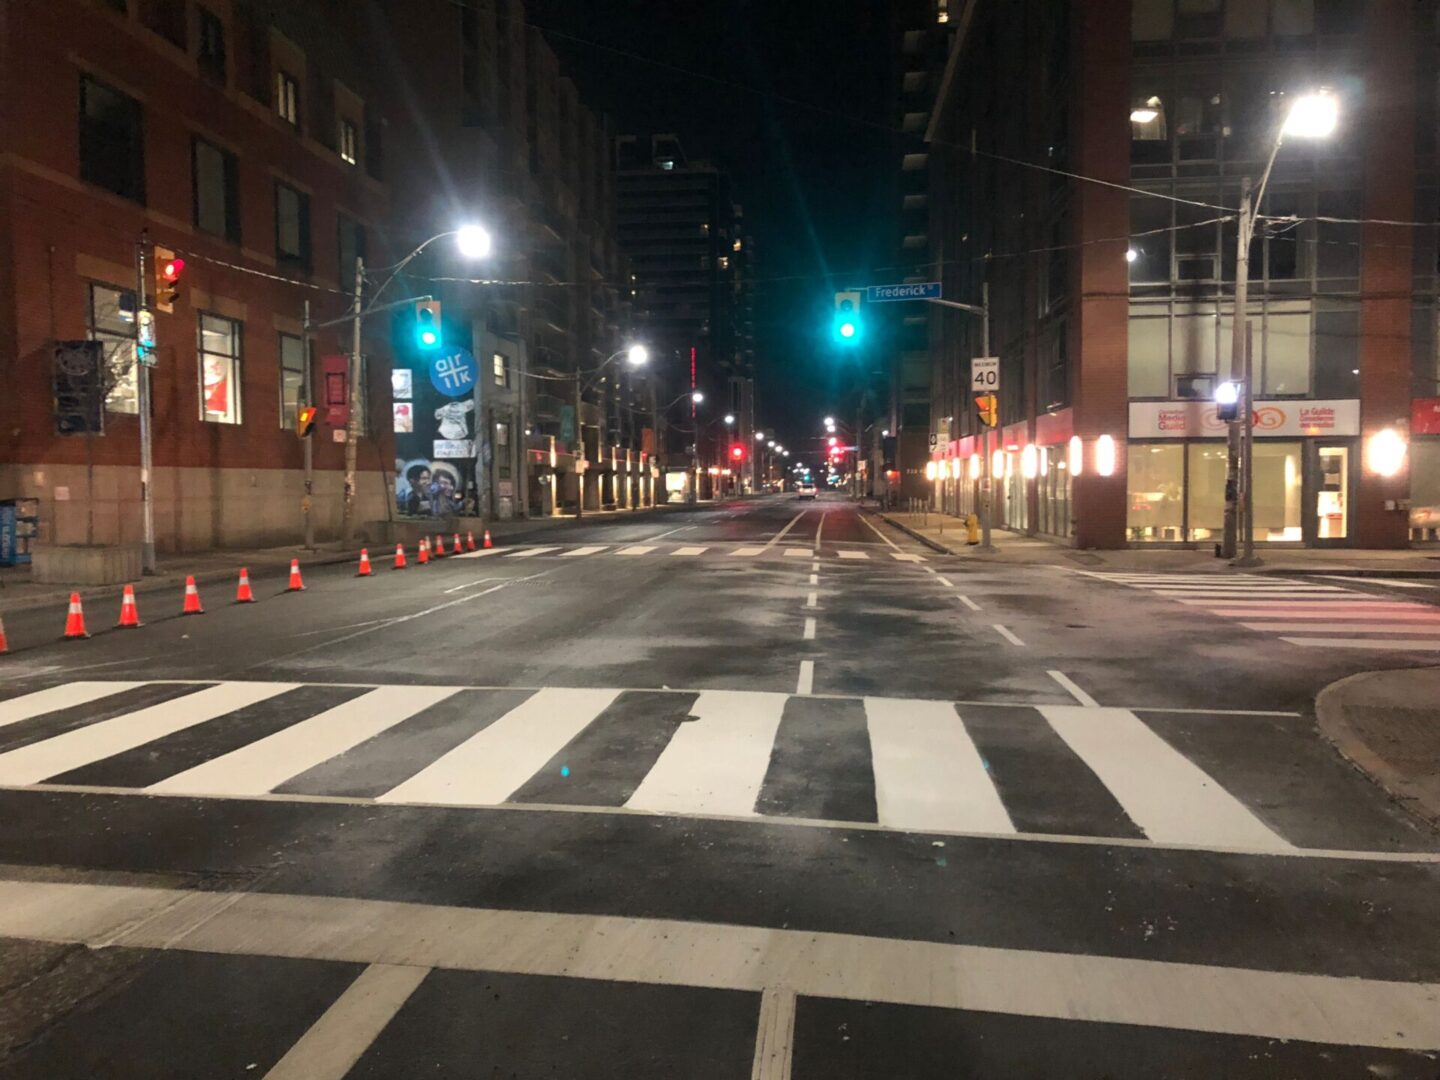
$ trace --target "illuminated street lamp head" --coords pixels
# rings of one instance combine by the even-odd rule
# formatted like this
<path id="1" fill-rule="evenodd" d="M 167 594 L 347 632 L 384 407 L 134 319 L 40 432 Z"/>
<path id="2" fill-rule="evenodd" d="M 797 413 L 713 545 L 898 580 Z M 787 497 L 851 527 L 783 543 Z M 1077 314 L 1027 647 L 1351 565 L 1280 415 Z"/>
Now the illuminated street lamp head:
<path id="1" fill-rule="evenodd" d="M 834 426 L 835 421 L 833 416 L 826 416 L 823 421 L 826 426 Z"/>
<path id="2" fill-rule="evenodd" d="M 1127 248 L 1125 255 L 1125 258 L 1128 263 L 1134 263 L 1138 258 L 1138 252 L 1133 248 Z"/>
<path id="3" fill-rule="evenodd" d="M 642 366 L 648 362 L 648 351 L 644 345 L 637 344 L 631 346 L 627 352 L 627 362 L 631 365 L 637 367 Z"/>
<path id="4" fill-rule="evenodd" d="M 791 453 L 787 450 L 782 451 L 782 453 L 785 458 L 789 458 Z"/>
<path id="5" fill-rule="evenodd" d="M 776 444 L 774 440 L 769 440 L 767 443 L 767 447 L 771 449 L 775 448 Z"/>
<path id="6" fill-rule="evenodd" d="M 728 426 L 735 424 L 735 416 L 732 414 L 726 414 L 723 419 L 725 424 Z"/>
<path id="7" fill-rule="evenodd" d="M 692 403 L 697 404 L 702 403 L 704 399 L 704 394 L 700 391 L 694 391 L 690 396 Z"/>
<path id="8" fill-rule="evenodd" d="M 1334 132 L 1338 122 L 1338 100 L 1330 91 L 1323 90 L 1300 96 L 1291 107 L 1282 129 L 1282 134 L 1290 137 L 1313 138 L 1324 138 Z"/>
<path id="9" fill-rule="evenodd" d="M 481 259 L 490 255 L 492 248 L 492 238 L 487 229 L 475 224 L 470 224 L 461 227 L 456 233 L 457 247 L 462 255 L 471 259 Z"/>
<path id="10" fill-rule="evenodd" d="M 757 431 L 755 434 L 756 441 L 764 441 L 766 437 L 763 431 Z"/>

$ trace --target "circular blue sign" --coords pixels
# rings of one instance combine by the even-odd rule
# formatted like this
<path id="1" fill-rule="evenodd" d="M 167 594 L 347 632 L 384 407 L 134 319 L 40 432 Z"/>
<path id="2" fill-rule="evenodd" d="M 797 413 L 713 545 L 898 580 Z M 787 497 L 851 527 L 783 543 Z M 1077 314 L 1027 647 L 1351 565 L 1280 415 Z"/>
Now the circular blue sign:
<path id="1" fill-rule="evenodd" d="M 478 385 L 479 369 L 476 359 L 469 351 L 462 348 L 451 348 L 443 351 L 431 359 L 429 366 L 430 380 L 435 389 L 447 397 L 459 397 L 473 392 Z"/>

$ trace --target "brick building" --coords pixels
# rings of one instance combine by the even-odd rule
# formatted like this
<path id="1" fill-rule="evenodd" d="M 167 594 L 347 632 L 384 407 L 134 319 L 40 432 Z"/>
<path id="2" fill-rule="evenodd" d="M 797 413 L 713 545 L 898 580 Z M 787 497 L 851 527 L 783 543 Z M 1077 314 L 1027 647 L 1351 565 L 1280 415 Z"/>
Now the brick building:
<path id="1" fill-rule="evenodd" d="M 929 122 L 931 241 L 950 298 L 978 304 L 983 281 L 991 290 L 991 353 L 1001 358 L 1001 427 L 982 435 L 970 400 L 969 359 L 980 354 L 978 320 L 953 310 L 930 313 L 932 431 L 942 438 L 932 466 L 934 498 L 953 511 L 969 512 L 978 502 L 977 466 L 988 456 L 997 467 L 997 525 L 1093 547 L 1164 544 L 1208 547 L 1219 539 L 1224 507 L 1225 446 L 1211 394 L 1229 371 L 1241 181 L 1258 182 L 1290 104 L 1301 94 L 1325 89 L 1339 101 L 1339 126 L 1325 140 L 1286 139 L 1278 153 L 1250 250 L 1248 313 L 1255 369 L 1254 535 L 1264 545 L 1399 547 L 1440 539 L 1440 408 L 1436 345 L 1436 123 L 1433 84 L 1437 38 L 1436 5 L 1428 0 L 1093 0 L 1071 3 L 970 1 L 949 12 L 957 32 Z"/>
<path id="2" fill-rule="evenodd" d="M 300 334 L 307 299 L 318 322 L 344 312 L 355 251 L 384 260 L 379 231 L 390 197 L 383 177 L 383 110 L 376 108 L 372 68 L 342 35 L 344 3 L 285 4 L 251 0 L 52 0 L 7 6 L 0 28 L 0 372 L 0 499 L 37 498 L 42 542 L 125 544 L 141 540 L 136 333 L 137 248 L 144 239 L 180 254 L 185 264 L 173 313 L 156 313 L 152 378 L 155 536 L 162 551 L 294 541 L 301 535 L 302 447 L 292 428 L 305 365 Z M 368 342 L 367 437 L 360 443 L 357 520 L 382 516 L 388 499 L 389 425 L 388 380 L 383 341 Z M 54 342 L 100 340 L 106 374 L 103 406 L 62 417 L 56 410 Z M 325 430 L 315 438 L 315 513 L 321 537 L 339 528 L 344 448 Z M 315 335 L 315 359 L 343 350 L 339 330 Z"/>

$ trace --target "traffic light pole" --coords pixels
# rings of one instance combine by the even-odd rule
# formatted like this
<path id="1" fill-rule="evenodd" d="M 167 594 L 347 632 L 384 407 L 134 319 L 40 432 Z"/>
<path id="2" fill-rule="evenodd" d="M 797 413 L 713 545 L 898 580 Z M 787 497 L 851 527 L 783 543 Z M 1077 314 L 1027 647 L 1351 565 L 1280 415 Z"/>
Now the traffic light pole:
<path id="1" fill-rule="evenodd" d="M 314 551 L 315 545 L 313 506 L 313 437 L 302 438 L 303 450 L 303 490 L 302 507 L 304 542 L 305 549 Z M 304 365 L 304 372 L 301 384 L 302 405 L 307 407 L 313 405 L 313 367 L 310 354 L 311 327 L 310 304 L 308 298 L 304 303 L 302 330 L 302 357 Z"/>
<path id="2" fill-rule="evenodd" d="M 352 312 L 352 346 L 348 366 L 348 391 L 349 405 L 346 430 L 344 489 L 341 530 L 341 540 L 346 543 L 351 537 L 353 527 L 361 398 L 359 380 L 361 369 L 360 357 L 362 332 L 364 267 L 363 258 L 357 256 L 355 263 L 353 307 Z"/>
<path id="3" fill-rule="evenodd" d="M 142 236 L 136 247 L 136 358 L 137 402 L 139 426 L 142 533 L 142 571 L 147 574 L 156 573 L 156 559 L 152 491 L 152 477 L 153 467 L 150 369 L 142 354 L 139 338 L 141 313 L 146 310 L 146 245 L 149 239 L 143 231 Z"/>

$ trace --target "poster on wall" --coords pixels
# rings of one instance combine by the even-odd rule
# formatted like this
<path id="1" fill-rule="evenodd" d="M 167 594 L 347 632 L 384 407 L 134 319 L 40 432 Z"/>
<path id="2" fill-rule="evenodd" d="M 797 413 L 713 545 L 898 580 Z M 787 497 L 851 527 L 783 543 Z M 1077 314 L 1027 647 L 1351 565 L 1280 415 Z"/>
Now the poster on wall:
<path id="1" fill-rule="evenodd" d="M 400 514 L 413 517 L 444 517 L 474 514 L 476 509 L 474 416 L 475 410 L 474 389 L 478 371 L 463 350 L 454 350 L 427 363 L 418 380 L 410 369 L 392 371 L 395 446 L 395 506 Z"/>
<path id="2" fill-rule="evenodd" d="M 409 402 L 403 401 L 397 401 L 392 404 L 393 416 L 393 432 L 397 434 L 403 434 L 414 433 L 413 405 Z"/>
<path id="3" fill-rule="evenodd" d="M 413 396 L 413 372 L 407 369 L 396 369 L 391 372 L 392 388 L 392 398 L 398 401 L 410 401 Z"/>

